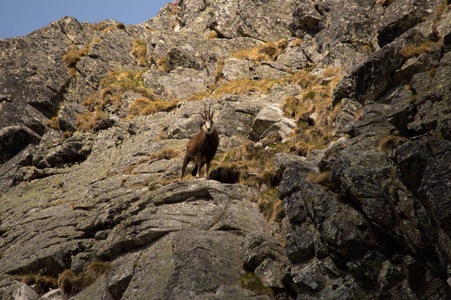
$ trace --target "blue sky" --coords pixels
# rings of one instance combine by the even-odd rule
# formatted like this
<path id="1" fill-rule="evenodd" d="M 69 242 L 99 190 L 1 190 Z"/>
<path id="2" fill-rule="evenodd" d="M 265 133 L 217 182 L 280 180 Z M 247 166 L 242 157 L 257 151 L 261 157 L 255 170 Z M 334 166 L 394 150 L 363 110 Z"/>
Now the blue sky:
<path id="1" fill-rule="evenodd" d="M 60 19 L 65 16 L 71 16 L 77 18 L 80 22 L 87 21 L 91 23 L 96 23 L 108 19 L 114 19 L 127 25 L 132 24 L 138 24 L 154 17 L 165 4 L 173 1 L 157 0 L 52 0 L 0 0 L 0 38 L 7 38 L 26 35 L 37 29 L 44 27 L 50 23 Z"/>

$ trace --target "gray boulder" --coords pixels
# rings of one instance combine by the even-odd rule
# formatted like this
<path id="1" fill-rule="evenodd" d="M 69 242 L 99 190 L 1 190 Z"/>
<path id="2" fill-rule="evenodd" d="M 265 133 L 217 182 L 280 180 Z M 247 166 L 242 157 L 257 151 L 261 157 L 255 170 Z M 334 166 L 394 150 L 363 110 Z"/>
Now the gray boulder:
<path id="1" fill-rule="evenodd" d="M 232 2 L 216 0 L 208 3 L 198 0 L 185 2 L 179 4 L 178 19 L 178 23 L 175 29 L 177 31 L 190 32 L 196 32 L 206 34 L 212 29 L 216 31 L 219 37 L 226 38 L 232 38 L 242 36 L 246 36 L 256 38 L 262 40 L 277 40 L 287 37 L 289 33 L 287 26 L 294 7 L 294 1 L 278 1 L 256 2 L 248 1 Z M 274 23 L 272 20 L 278 20 Z"/>
<path id="2" fill-rule="evenodd" d="M 144 251 L 138 261 L 131 281 L 121 299 L 165 299 L 195 298 L 207 292 L 214 292 L 222 285 L 235 285 L 239 278 L 239 250 L 241 238 L 228 232 L 208 231 L 176 231 L 166 236 Z"/>
<path id="3" fill-rule="evenodd" d="M 6 299 L 29 300 L 35 300 L 39 298 L 39 296 L 34 290 L 24 283 L 16 281 L 7 276 L 3 275 L 0 278 L 0 299 Z"/>
<path id="4" fill-rule="evenodd" d="M 207 92 L 207 86 L 211 83 L 207 76 L 206 72 L 202 71 L 198 71 L 190 68 L 178 68 L 165 75 L 161 75 L 153 71 L 149 71 L 142 75 L 146 85 L 154 90 L 165 99 L 177 99 L 188 98 L 196 93 Z"/>

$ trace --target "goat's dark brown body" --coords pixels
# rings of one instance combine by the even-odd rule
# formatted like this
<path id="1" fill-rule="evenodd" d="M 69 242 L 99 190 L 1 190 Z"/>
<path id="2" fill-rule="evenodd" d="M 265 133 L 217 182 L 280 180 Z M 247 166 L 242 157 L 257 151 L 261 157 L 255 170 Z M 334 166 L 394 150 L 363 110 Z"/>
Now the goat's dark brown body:
<path id="1" fill-rule="evenodd" d="M 204 123 L 200 130 L 186 145 L 186 151 L 182 167 L 180 180 L 182 180 L 187 164 L 191 161 L 195 162 L 195 166 L 192 172 L 192 176 L 200 177 L 201 169 L 205 163 L 206 169 L 205 176 L 207 179 L 209 170 L 210 163 L 216 153 L 219 143 L 219 138 L 218 131 L 212 120 L 213 115 L 209 114 L 202 115 L 204 119 Z"/>

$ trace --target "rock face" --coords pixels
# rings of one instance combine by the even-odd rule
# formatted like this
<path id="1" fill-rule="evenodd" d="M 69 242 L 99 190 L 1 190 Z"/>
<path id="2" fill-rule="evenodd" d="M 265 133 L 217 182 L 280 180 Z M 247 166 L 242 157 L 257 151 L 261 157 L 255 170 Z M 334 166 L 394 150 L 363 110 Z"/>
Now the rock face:
<path id="1" fill-rule="evenodd" d="M 359 1 L 209 1 L 187 0 L 167 4 L 155 18 L 138 25 L 124 25 L 111 19 L 97 24 L 81 23 L 69 16 L 25 36 L 0 41 L 0 299 L 49 299 L 53 297 L 80 299 L 356 299 L 445 299 L 451 297 L 451 166 L 451 21 L 449 2 L 436 0 Z M 185 143 L 198 132 L 204 107 L 210 107 L 222 137 L 217 156 L 213 161 L 210 180 L 189 178 L 178 182 Z M 327 141 L 328 147 L 300 152 L 298 143 L 315 136 Z M 93 271 L 100 261 L 107 267 L 104 271 Z M 342 69 L 343 79 L 332 72 L 338 66 Z M 319 125 L 334 129 L 330 137 Z M 320 107 L 321 96 L 328 101 L 325 109 Z M 294 110 L 290 102 L 304 99 Z M 323 110 L 337 112 L 322 118 Z"/>

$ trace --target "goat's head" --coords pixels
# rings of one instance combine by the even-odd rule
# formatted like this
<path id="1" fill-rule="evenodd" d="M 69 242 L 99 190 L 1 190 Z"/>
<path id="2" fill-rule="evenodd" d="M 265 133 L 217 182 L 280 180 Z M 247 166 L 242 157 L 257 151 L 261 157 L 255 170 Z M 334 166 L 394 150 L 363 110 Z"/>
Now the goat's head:
<path id="1" fill-rule="evenodd" d="M 213 116 L 214 112 L 212 113 L 210 113 L 210 106 L 207 113 L 207 110 L 205 109 L 203 114 L 201 114 L 203 118 L 203 123 L 201 127 L 203 131 L 207 134 L 212 134 L 214 131 Z"/>

